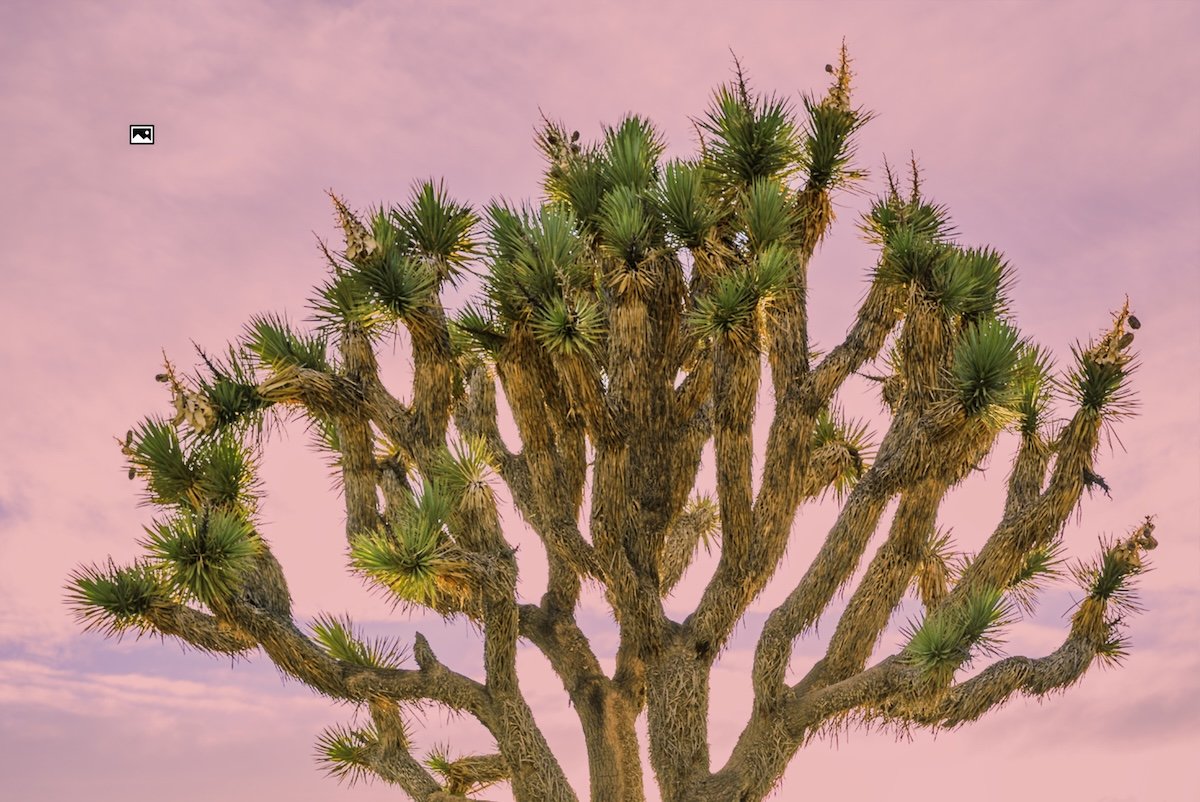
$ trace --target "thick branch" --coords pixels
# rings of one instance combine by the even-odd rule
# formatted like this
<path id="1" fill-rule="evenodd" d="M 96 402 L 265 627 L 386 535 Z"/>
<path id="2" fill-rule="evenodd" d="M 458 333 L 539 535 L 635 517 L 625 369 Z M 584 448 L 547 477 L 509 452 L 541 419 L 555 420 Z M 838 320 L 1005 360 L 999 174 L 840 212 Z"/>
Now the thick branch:
<path id="1" fill-rule="evenodd" d="M 367 757 L 369 769 L 386 781 L 398 785 L 417 802 L 429 802 L 442 788 L 420 762 L 413 757 L 410 751 L 407 736 L 396 702 L 376 700 L 369 703 L 369 709 L 378 737 Z"/>
<path id="2" fill-rule="evenodd" d="M 1014 514 L 1018 509 L 1026 506 L 1035 501 L 1042 491 L 1051 454 L 1051 450 L 1036 431 L 1022 436 L 1019 450 L 1009 480 L 1004 513 L 1005 517 Z"/>
<path id="3" fill-rule="evenodd" d="M 691 563 L 701 541 L 705 541 L 707 549 L 708 538 L 719 529 L 719 517 L 713 504 L 702 500 L 679 515 L 668 531 L 664 546 L 660 581 L 663 595 L 668 595 L 682 577 Z"/>
<path id="4" fill-rule="evenodd" d="M 642 774 L 634 722 L 638 708 L 619 687 L 605 675 L 586 638 L 568 610 L 551 611 L 544 606 L 521 605 L 521 630 L 544 654 L 561 680 L 581 723 L 588 755 L 591 802 L 631 802 L 642 799 Z"/>
<path id="5" fill-rule="evenodd" d="M 976 557 L 966 566 L 961 579 L 944 603 L 956 604 L 983 587 L 1006 588 L 1022 567 L 1029 551 L 1047 544 L 1060 531 L 1077 505 L 1084 486 L 1084 468 L 1091 469 L 1102 423 L 1101 415 L 1081 408 L 1075 415 L 1060 436 L 1058 456 L 1051 479 L 1045 490 L 1032 503 L 1017 507 L 1006 513 L 1000 524 Z"/>
<path id="6" fill-rule="evenodd" d="M 744 572 L 743 564 L 755 540 L 752 513 L 753 492 L 752 487 L 753 439 L 752 427 L 760 372 L 757 351 L 722 340 L 714 347 L 714 445 L 717 467 L 717 482 L 722 534 L 722 562 L 728 562 L 735 571 Z"/>
<path id="7" fill-rule="evenodd" d="M 513 501 L 521 515 L 537 529 L 544 525 L 543 512 L 538 506 L 532 483 L 529 467 L 523 454 L 514 454 L 507 448 L 499 429 L 495 379 L 487 366 L 479 365 L 470 371 L 467 381 L 467 391 L 463 400 L 456 408 L 456 424 L 461 434 L 482 439 L 496 461 L 496 468 L 511 492 Z"/>
<path id="8" fill-rule="evenodd" d="M 529 472 L 535 509 L 541 511 L 533 520 L 549 549 L 555 550 L 576 572 L 600 578 L 604 576 L 591 547 L 578 532 L 576 495 L 556 459 L 557 444 L 545 405 L 545 390 L 538 378 L 529 368 L 529 352 L 534 346 L 528 334 L 515 333 L 509 339 L 506 353 L 497 361 L 497 367 L 524 446 L 522 453 Z"/>
<path id="9" fill-rule="evenodd" d="M 809 371 L 809 357 L 807 302 L 807 275 L 809 263 L 817 245 L 827 232 L 832 221 L 832 207 L 828 190 L 810 180 L 808 184 L 796 197 L 797 216 L 803 221 L 803 228 L 796 249 L 797 265 L 787 290 L 769 314 L 771 335 L 769 353 L 775 397 L 782 398 Z"/>
<path id="10" fill-rule="evenodd" d="M 454 361 L 452 357 L 446 317 L 440 301 L 428 305 L 418 313 L 405 318 L 404 322 L 411 335 L 413 367 L 412 402 L 409 424 L 407 446 L 412 448 L 418 465 L 424 473 L 430 460 L 444 445 L 450 415 L 454 383 Z M 378 388 L 374 388 L 371 396 L 378 397 Z"/>
<path id="11" fill-rule="evenodd" d="M 236 655 L 243 654 L 257 649 L 258 643 L 244 631 L 211 615 L 181 604 L 161 601 L 153 606 L 146 616 L 155 629 L 165 635 L 174 636 L 187 643 L 205 651 Z"/>
<path id="12" fill-rule="evenodd" d="M 938 509 L 948 486 L 936 480 L 928 480 L 902 493 L 888 538 L 876 553 L 859 585 L 839 620 L 825 657 L 823 669 L 826 677 L 834 681 L 844 678 L 862 669 L 910 582 L 924 546 L 933 534 Z"/>
<path id="13" fill-rule="evenodd" d="M 776 411 L 768 438 L 762 483 L 754 508 L 754 559 L 743 566 L 732 566 L 724 553 L 715 575 L 690 621 L 695 641 L 720 645 L 752 599 L 759 593 L 777 567 L 785 549 L 795 513 L 807 484 L 813 428 L 820 410 L 826 407 L 836 390 L 855 368 L 876 355 L 901 315 L 902 297 L 895 289 L 875 281 L 859 311 L 857 319 L 844 342 L 832 351 L 810 375 L 805 383 L 776 400 Z"/>
<path id="14" fill-rule="evenodd" d="M 471 713 L 487 726 L 492 719 L 486 689 L 480 683 L 450 670 L 435 659 L 426 660 L 419 670 L 380 668 L 352 664 L 332 658 L 317 644 L 299 630 L 293 622 L 284 620 L 276 615 L 243 602 L 233 602 L 228 606 L 232 621 L 260 644 L 275 664 L 283 671 L 318 691 L 334 698 L 356 701 L 363 701 L 372 697 L 382 697 L 398 701 L 435 701 L 452 709 Z M 418 634 L 416 653 L 432 655 L 424 638 Z"/>
<path id="15" fill-rule="evenodd" d="M 928 726 L 953 727 L 976 720 L 992 709 L 1005 703 L 1014 693 L 1021 692 L 1033 696 L 1041 696 L 1051 691 L 1071 685 L 1083 675 L 1096 655 L 1096 644 L 1088 639 L 1073 633 L 1056 651 L 1045 657 L 1034 659 L 1021 656 L 1014 656 L 998 661 L 971 679 L 951 687 L 936 705 L 924 710 L 913 710 L 911 718 L 914 722 Z"/>
<path id="16" fill-rule="evenodd" d="M 773 611 L 765 624 L 756 651 L 754 681 L 759 704 L 770 704 L 779 698 L 794 639 L 817 621 L 838 589 L 853 574 L 887 504 L 896 492 L 928 480 L 943 489 L 958 481 L 988 449 L 995 436 L 985 427 L 956 420 L 956 426 L 946 427 L 938 412 L 923 418 L 903 405 L 882 443 L 876 463 L 856 485 L 810 567 L 787 599 Z"/>

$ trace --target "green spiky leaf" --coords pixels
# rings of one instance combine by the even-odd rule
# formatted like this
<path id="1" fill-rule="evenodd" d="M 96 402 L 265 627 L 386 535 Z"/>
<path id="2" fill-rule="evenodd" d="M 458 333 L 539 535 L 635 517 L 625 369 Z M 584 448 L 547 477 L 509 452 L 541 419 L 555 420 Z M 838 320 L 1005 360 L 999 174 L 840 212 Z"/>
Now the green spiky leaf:
<path id="1" fill-rule="evenodd" d="M 394 511 L 388 529 L 358 536 L 350 546 L 350 561 L 353 568 L 367 579 L 389 590 L 399 600 L 436 608 L 446 601 L 462 600 L 469 593 L 467 568 L 445 530 L 445 524 L 453 513 L 458 499 L 439 482 L 426 481 L 419 496 L 409 498 L 405 505 Z"/>
<path id="2" fill-rule="evenodd" d="M 469 206 L 450 199 L 442 182 L 424 181 L 415 186 L 411 199 L 406 206 L 393 212 L 393 221 L 417 253 L 425 257 L 435 268 L 438 280 L 453 279 L 458 276 L 465 264 L 477 254 L 477 243 L 473 235 L 478 218 Z"/>
<path id="3" fill-rule="evenodd" d="M 1037 548 L 1027 553 L 1023 564 L 1009 585 L 1009 595 L 1022 610 L 1030 613 L 1034 610 L 1038 593 L 1045 587 L 1046 582 L 1063 575 L 1062 567 L 1066 561 L 1063 557 L 1065 547 L 1061 540 L 1052 544 Z"/>
<path id="4" fill-rule="evenodd" d="M 548 199 L 553 203 L 564 206 L 572 212 L 583 228 L 594 232 L 603 196 L 611 187 L 610 173 L 601 154 L 590 151 L 574 156 L 568 164 L 556 164 L 551 168 L 545 185 Z"/>
<path id="5" fill-rule="evenodd" d="M 811 448 L 814 453 L 832 446 L 844 452 L 845 459 L 841 461 L 842 469 L 835 477 L 830 487 L 839 501 L 853 487 L 865 472 L 875 451 L 875 445 L 868 423 L 862 420 L 846 420 L 839 410 L 826 408 L 819 413 L 814 429 Z"/>
<path id="6" fill-rule="evenodd" d="M 127 452 L 130 466 L 139 474 L 146 478 L 148 488 L 142 503 L 164 506 L 190 507 L 194 504 L 196 476 L 185 455 L 176 429 L 167 422 L 157 418 L 149 418 L 136 426 L 133 431 L 134 435 Z"/>
<path id="7" fill-rule="evenodd" d="M 444 489 L 452 505 L 461 505 L 464 499 L 491 500 L 491 480 L 494 474 L 492 466 L 494 457 L 484 440 L 477 438 L 463 438 L 450 449 L 446 450 L 436 466 L 435 477 L 439 487 Z"/>
<path id="8" fill-rule="evenodd" d="M 772 245 L 789 246 L 795 241 L 799 218 L 785 186 L 779 181 L 759 179 L 752 184 L 746 195 L 742 210 L 742 215 L 751 251 L 759 254 Z"/>
<path id="9" fill-rule="evenodd" d="M 997 654 L 1003 641 L 997 633 L 998 630 L 1013 623 L 1013 611 L 1001 591 L 994 589 L 986 589 L 969 597 L 962 612 L 961 627 L 963 641 L 966 648 L 972 648 L 985 654 Z"/>
<path id="10" fill-rule="evenodd" d="M 860 227 L 869 242 L 878 245 L 885 245 L 903 231 L 914 240 L 937 244 L 948 243 L 956 233 L 946 206 L 924 199 L 916 192 L 906 200 L 901 198 L 893 184 L 892 192 L 883 197 L 877 198 L 862 219 Z M 889 168 L 889 181 L 893 181 Z"/>
<path id="11" fill-rule="evenodd" d="M 67 604 L 86 631 L 97 631 L 107 636 L 118 636 L 131 629 L 146 631 L 151 628 L 145 616 L 156 603 L 169 599 L 169 593 L 158 570 L 147 561 L 139 561 L 128 567 L 117 567 L 110 558 L 106 566 L 89 565 L 78 568 L 71 573 L 67 587 Z"/>
<path id="12" fill-rule="evenodd" d="M 826 189 L 832 188 L 849 181 L 862 177 L 863 173 L 851 167 L 855 150 L 853 136 L 872 116 L 860 109 L 849 109 L 838 103 L 830 101 L 819 102 L 806 95 L 804 102 L 806 117 L 802 140 L 801 164 L 809 177 L 809 185 Z"/>
<path id="13" fill-rule="evenodd" d="M 237 513 L 218 509 L 201 513 L 183 512 L 171 518 L 154 522 L 146 531 L 148 537 L 141 542 L 175 587 L 192 595 L 208 606 L 218 605 L 238 591 L 244 576 L 251 569 L 262 546 L 250 523 Z"/>
<path id="14" fill-rule="evenodd" d="M 407 659 L 407 650 L 395 640 L 384 638 L 367 639 L 355 629 L 348 615 L 338 616 L 323 613 L 318 615 L 311 626 L 317 640 L 331 657 L 351 664 L 376 668 L 400 668 Z"/>
<path id="15" fill-rule="evenodd" d="M 705 164 L 724 186 L 744 190 L 760 179 L 784 179 L 798 169 L 802 153 L 792 107 L 787 101 L 772 95 L 751 97 L 744 83 L 740 81 L 718 88 L 707 113 L 698 123 L 702 131 L 710 137 L 705 143 Z"/>
<path id="16" fill-rule="evenodd" d="M 748 346 L 756 341 L 756 312 L 759 299 L 754 278 L 749 271 L 741 270 L 721 277 L 710 294 L 700 297 L 690 317 L 691 325 L 700 337 L 729 336 L 734 341 Z"/>
<path id="17" fill-rule="evenodd" d="M 354 729 L 339 725 L 325 729 L 318 738 L 316 749 L 317 762 L 328 775 L 346 783 L 350 786 L 370 776 L 371 759 L 378 742 L 378 734 L 373 727 Z"/>
<path id="18" fill-rule="evenodd" d="M 980 416 L 990 408 L 1014 405 L 1016 394 L 1015 389 L 1016 370 L 1021 353 L 1021 342 L 1016 330 L 1002 321 L 990 319 L 969 327 L 955 348 L 952 369 L 954 389 L 967 416 Z"/>
<path id="19" fill-rule="evenodd" d="M 631 187 L 620 186 L 606 194 L 602 202 L 599 223 L 603 250 L 630 266 L 637 266 L 646 256 L 651 244 L 651 221 L 643 201 Z"/>
<path id="20" fill-rule="evenodd" d="M 614 128 L 606 129 L 603 149 L 605 177 L 612 188 L 623 188 L 639 193 L 647 189 L 657 178 L 657 162 L 665 147 L 662 137 L 652 123 L 641 117 L 631 115 L 626 117 Z"/>
<path id="21" fill-rule="evenodd" d="M 665 166 L 661 182 L 655 194 L 655 203 L 663 216 L 671 233 L 680 240 L 685 247 L 697 248 L 702 246 L 722 216 L 720 210 L 708 199 L 705 189 L 705 169 L 698 164 L 680 161 L 671 161 Z"/>
<path id="22" fill-rule="evenodd" d="M 228 508 L 251 512 L 255 508 L 260 485 L 257 475 L 257 458 L 235 435 L 225 433 L 198 445 L 191 458 L 196 478 L 196 488 L 203 503 L 211 506 Z"/>
<path id="23" fill-rule="evenodd" d="M 1008 294 L 1012 281 L 1012 270 L 1000 253 L 990 248 L 974 248 L 970 249 L 952 248 L 945 251 L 945 258 L 936 261 L 930 280 L 929 292 L 948 315 L 960 315 L 969 322 L 976 321 L 986 316 L 1001 316 L 1007 311 Z"/>
<path id="24" fill-rule="evenodd" d="M 327 371 L 329 366 L 326 356 L 327 343 L 324 335 L 307 336 L 294 333 L 286 318 L 270 313 L 252 318 L 245 328 L 244 346 L 265 365 L 272 367 L 295 365 L 314 370 Z"/>
<path id="25" fill-rule="evenodd" d="M 1134 613 L 1143 611 L 1131 578 L 1142 571 L 1139 560 L 1136 564 L 1125 557 L 1126 552 L 1118 544 L 1102 541 L 1102 551 L 1099 557 L 1090 561 L 1080 561 L 1071 567 L 1071 572 L 1077 581 L 1091 597 L 1126 613 Z"/>
<path id="26" fill-rule="evenodd" d="M 549 352 L 567 355 L 578 353 L 591 356 L 600 344 L 604 327 L 603 312 L 599 305 L 586 297 L 581 297 L 570 303 L 558 297 L 549 301 L 532 320 L 532 327 L 536 338 Z"/>
<path id="27" fill-rule="evenodd" d="M 1044 426 L 1055 386 L 1052 374 L 1052 357 L 1043 349 L 1033 344 L 1023 349 L 1015 369 L 1016 377 L 1016 385 L 1013 402 L 1013 410 L 1018 416 L 1019 431 L 1025 436 L 1033 436 Z"/>
<path id="28" fill-rule="evenodd" d="M 1109 360 L 1103 358 L 1092 349 L 1084 349 L 1077 345 L 1072 348 L 1076 366 L 1067 376 L 1067 387 L 1081 408 L 1112 419 L 1127 415 L 1136 408 L 1136 401 L 1128 385 L 1128 378 L 1137 365 L 1128 359 Z"/>
<path id="29" fill-rule="evenodd" d="M 1000 590 L 985 588 L 966 599 L 964 603 L 950 610 L 939 608 L 918 624 L 911 622 L 902 631 L 908 642 L 904 651 L 907 660 L 937 684 L 944 684 L 950 681 L 958 667 L 970 661 L 973 650 L 987 654 L 996 654 L 1002 641 L 997 634 L 998 629 L 1013 623 L 1013 612 Z"/>
<path id="30" fill-rule="evenodd" d="M 360 271 L 360 279 L 368 294 L 368 298 L 393 319 L 409 319 L 416 312 L 421 310 L 433 300 L 439 279 L 437 270 L 430 267 L 428 263 L 393 252 L 379 259 L 373 260 L 363 266 Z"/>
<path id="31" fill-rule="evenodd" d="M 351 325 L 360 328 L 372 338 L 380 336 L 388 327 L 389 319 L 374 302 L 370 290 L 357 270 L 351 271 L 335 264 L 329 278 L 316 288 L 316 294 L 308 303 L 313 312 L 313 319 L 318 325 L 318 329 L 324 334 L 339 332 Z"/>
<path id="32" fill-rule="evenodd" d="M 501 326 L 492 310 L 475 305 L 468 304 L 459 315 L 450 325 L 451 341 L 457 340 L 461 343 L 461 347 L 478 355 L 494 359 L 504 345 L 506 338 Z"/>

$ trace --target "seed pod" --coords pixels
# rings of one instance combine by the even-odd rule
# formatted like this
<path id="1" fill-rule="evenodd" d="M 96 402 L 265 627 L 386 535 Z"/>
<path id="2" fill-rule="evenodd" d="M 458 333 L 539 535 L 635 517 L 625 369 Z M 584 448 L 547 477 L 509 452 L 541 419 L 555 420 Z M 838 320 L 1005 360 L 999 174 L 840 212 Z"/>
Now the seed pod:
<path id="1" fill-rule="evenodd" d="M 1128 318 L 1128 323 L 1131 329 L 1135 330 L 1140 328 L 1141 326 L 1140 320 L 1134 315 L 1130 314 Z"/>

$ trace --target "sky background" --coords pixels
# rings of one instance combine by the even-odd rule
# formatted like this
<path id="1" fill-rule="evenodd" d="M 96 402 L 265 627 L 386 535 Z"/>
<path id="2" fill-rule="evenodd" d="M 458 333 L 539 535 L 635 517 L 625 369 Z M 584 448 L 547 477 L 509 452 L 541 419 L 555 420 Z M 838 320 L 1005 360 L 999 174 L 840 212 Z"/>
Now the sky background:
<path id="1" fill-rule="evenodd" d="M 813 337 L 828 349 L 845 333 L 875 257 L 853 226 L 880 183 L 881 159 L 921 161 L 928 194 L 950 206 L 964 242 L 999 247 L 1019 271 L 1013 306 L 1019 326 L 1066 361 L 1071 344 L 1102 330 L 1127 293 L 1139 318 L 1141 415 L 1120 424 L 1098 463 L 1113 495 L 1087 498 L 1066 533 L 1071 556 L 1094 555 L 1099 534 L 1125 534 L 1150 512 L 1158 516 L 1156 568 L 1139 580 L 1148 612 L 1132 622 L 1132 654 L 1122 670 L 1091 669 L 1078 688 L 1041 702 L 1021 698 L 965 730 L 896 743 L 891 735 L 859 732 L 799 752 L 776 798 L 904 799 L 1051 800 L 1123 802 L 1194 799 L 1200 739 L 1200 322 L 1200 3 L 765 3 L 605 4 L 300 2 L 84 3 L 7 0 L 0 7 L 0 377 L 0 775 L 7 800 L 253 800 L 268 794 L 301 802 L 399 799 L 383 784 L 344 787 L 318 773 L 311 751 L 320 729 L 356 715 L 282 679 L 265 658 L 233 664 L 152 639 L 112 641 L 80 632 L 63 603 L 63 582 L 79 562 L 132 559 L 150 511 L 140 507 L 113 439 L 146 414 L 168 412 L 168 397 L 154 380 L 162 353 L 190 368 L 193 341 L 216 350 L 253 314 L 274 309 L 302 319 L 308 290 L 325 275 L 313 234 L 337 241 L 327 187 L 357 207 L 404 201 L 415 178 L 444 177 L 453 196 L 471 203 L 537 197 L 540 163 L 531 140 L 539 109 L 593 138 L 628 110 L 652 117 L 668 136 L 670 157 L 692 152 L 690 117 L 700 115 L 738 53 L 754 87 L 790 96 L 822 90 L 843 36 L 854 58 L 856 101 L 878 114 L 859 139 L 867 192 L 837 199 L 838 222 L 810 268 Z M 479 641 L 467 628 L 391 611 L 345 571 L 341 510 L 325 467 L 300 432 L 271 444 L 264 459 L 266 535 L 287 572 L 300 620 L 322 610 L 350 612 L 374 634 L 426 632 L 442 660 L 465 673 L 481 674 Z M 749 662 L 760 623 L 802 574 L 837 510 L 828 504 L 804 509 L 779 576 L 755 604 L 714 674 L 713 764 L 721 765 L 749 711 Z M 525 692 L 572 780 L 586 793 L 586 765 L 577 723 L 546 663 L 528 648 L 521 655 Z M 996 521 L 1013 442 L 1006 438 L 988 467 L 951 496 L 940 518 L 965 550 L 977 549 Z M 1061 643 L 1077 592 L 1064 580 L 1008 636 L 1009 653 L 1041 656 Z M 466 723 L 428 713 L 417 743 L 484 751 L 487 741 Z M 579 615 L 597 650 L 610 657 L 616 637 L 598 594 L 590 594 Z M 545 575 L 535 544 L 512 514 L 509 535 L 522 544 L 524 595 L 536 600 Z M 668 607 L 680 619 L 693 605 L 712 562 L 701 559 Z M 840 398 L 850 412 L 878 417 L 879 399 L 854 384 Z M 386 380 L 403 393 L 407 368 L 402 347 L 385 359 Z M 806 670 L 823 646 L 812 637 L 798 646 L 792 677 Z M 154 123 L 156 145 L 130 147 L 128 124 Z M 902 611 L 877 654 L 895 651 Z"/>

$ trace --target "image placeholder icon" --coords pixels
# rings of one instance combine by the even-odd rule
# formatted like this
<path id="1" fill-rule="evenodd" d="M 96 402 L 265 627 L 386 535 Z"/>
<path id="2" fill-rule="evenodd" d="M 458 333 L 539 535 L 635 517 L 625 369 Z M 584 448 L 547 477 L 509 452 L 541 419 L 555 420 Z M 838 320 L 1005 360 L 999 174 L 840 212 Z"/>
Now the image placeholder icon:
<path id="1" fill-rule="evenodd" d="M 130 145 L 149 145 L 154 143 L 154 125 L 130 125 L 129 136 Z"/>

